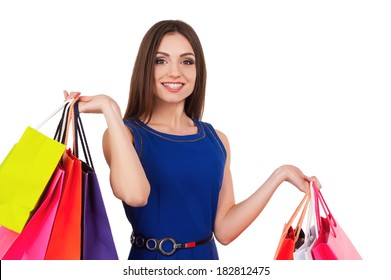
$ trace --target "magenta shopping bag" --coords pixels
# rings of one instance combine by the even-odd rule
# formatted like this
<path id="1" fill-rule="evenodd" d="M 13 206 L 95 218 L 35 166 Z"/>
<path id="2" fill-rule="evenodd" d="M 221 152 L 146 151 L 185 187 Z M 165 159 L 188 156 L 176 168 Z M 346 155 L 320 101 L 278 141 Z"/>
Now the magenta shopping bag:
<path id="1" fill-rule="evenodd" d="M 336 220 L 330 211 L 319 189 L 313 185 L 315 205 L 315 212 L 318 229 L 318 237 L 314 242 L 311 252 L 314 260 L 361 260 L 362 258 L 353 244 L 338 222 Z M 321 207 L 325 215 L 321 216 L 320 213 L 320 207 Z"/>

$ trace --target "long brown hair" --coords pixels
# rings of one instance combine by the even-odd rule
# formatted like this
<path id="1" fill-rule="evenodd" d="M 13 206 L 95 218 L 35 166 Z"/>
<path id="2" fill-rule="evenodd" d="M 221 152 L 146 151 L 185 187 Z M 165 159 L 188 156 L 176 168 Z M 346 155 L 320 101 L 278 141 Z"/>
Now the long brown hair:
<path id="1" fill-rule="evenodd" d="M 206 68 L 203 50 L 199 39 L 193 28 L 188 24 L 182 21 L 176 20 L 165 20 L 156 23 L 146 33 L 140 45 L 137 57 L 136 58 L 130 83 L 129 97 L 126 112 L 125 110 L 124 119 L 133 119 L 142 118 L 147 122 L 151 119 L 154 102 L 154 70 L 157 50 L 164 35 L 168 33 L 176 32 L 181 34 L 186 37 L 193 49 L 195 55 L 196 73 L 196 77 L 194 91 L 185 101 L 185 112 L 190 118 L 201 119 L 203 112 L 205 100 L 206 78 Z"/>

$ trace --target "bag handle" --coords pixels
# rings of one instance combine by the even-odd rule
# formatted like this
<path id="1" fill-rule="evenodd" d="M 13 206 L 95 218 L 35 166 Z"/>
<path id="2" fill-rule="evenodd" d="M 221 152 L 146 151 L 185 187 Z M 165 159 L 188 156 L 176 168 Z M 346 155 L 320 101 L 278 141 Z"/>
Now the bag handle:
<path id="1" fill-rule="evenodd" d="M 45 124 L 53 117 L 62 109 L 67 105 L 73 101 L 73 99 L 68 99 L 70 100 L 65 100 L 60 106 L 56 107 L 56 109 L 47 117 L 42 122 L 35 126 L 36 131 L 37 130 L 41 130 L 39 129 Z"/>
<path id="2" fill-rule="evenodd" d="M 310 230 L 310 229 L 313 225 L 315 228 L 315 232 L 317 237 L 318 235 L 318 226 L 316 217 L 315 212 L 315 198 L 313 186 L 313 181 L 311 181 L 310 184 L 310 189 L 311 195 L 309 208 L 309 212 L 307 224 L 308 231 L 307 229 L 307 234 L 309 234 Z"/>
<path id="3" fill-rule="evenodd" d="M 54 139 L 66 145 L 68 141 L 69 135 L 69 130 L 72 128 L 73 143 L 72 148 L 72 154 L 79 158 L 79 143 L 81 144 L 86 163 L 90 168 L 94 169 L 92 159 L 88 145 L 84 129 L 80 115 L 78 104 L 79 104 L 78 98 L 75 98 L 64 107 L 61 119 L 57 127 Z"/>
<path id="4" fill-rule="evenodd" d="M 292 224 L 299 212 L 302 208 L 302 212 L 299 219 L 298 224 L 302 223 L 307 209 L 310 197 L 310 193 L 311 192 L 307 191 L 304 196 L 302 200 L 299 204 L 289 220 L 286 224 L 286 227 L 289 228 Z M 286 233 L 288 230 L 287 228 Z M 304 208 L 303 206 L 304 203 Z"/>
<path id="5" fill-rule="evenodd" d="M 79 103 L 77 100 L 74 105 L 74 111 L 73 109 L 74 115 L 75 135 L 74 148 L 75 154 L 78 158 L 79 156 L 79 152 L 78 143 L 80 142 L 87 165 L 93 169 L 94 171 L 94 168 L 91 155 L 87 141 L 84 129 L 81 118 L 80 117 L 79 106 L 78 108 Z M 77 140 L 79 139 L 80 141 Z"/>
<path id="6" fill-rule="evenodd" d="M 68 118 L 69 110 L 70 106 L 70 102 L 67 102 L 64 107 L 63 110 L 59 123 L 58 123 L 56 131 L 53 138 L 57 141 L 61 143 L 64 143 L 65 141 L 65 132 L 67 129 L 68 122 L 64 120 L 67 120 Z"/>
<path id="7" fill-rule="evenodd" d="M 321 192 L 316 186 L 317 185 L 313 184 L 314 198 L 316 220 L 318 228 L 317 227 L 318 233 L 319 233 L 321 226 L 321 218 L 319 205 L 321 206 L 325 214 L 327 219 L 329 220 L 330 226 L 330 232 L 333 236 L 337 236 L 336 235 L 334 228 L 337 224 Z"/>
<path id="8" fill-rule="evenodd" d="M 69 100 L 66 104 L 63 109 L 62 115 L 56 130 L 54 137 L 55 140 L 65 145 L 67 145 L 69 134 L 69 132 L 70 126 L 73 120 L 73 111 L 74 105 L 78 98 L 77 98 Z M 74 125 L 72 129 L 75 129 Z"/>
<path id="9" fill-rule="evenodd" d="M 299 237 L 300 231 L 300 230 L 302 227 L 303 222 L 307 211 L 311 196 L 309 191 L 307 191 L 307 192 L 304 198 L 305 198 L 305 203 L 302 210 L 301 214 L 295 229 L 295 238 L 294 242 L 296 243 Z M 298 210 L 297 208 L 296 211 Z M 293 220 L 292 221 L 293 223 Z"/>

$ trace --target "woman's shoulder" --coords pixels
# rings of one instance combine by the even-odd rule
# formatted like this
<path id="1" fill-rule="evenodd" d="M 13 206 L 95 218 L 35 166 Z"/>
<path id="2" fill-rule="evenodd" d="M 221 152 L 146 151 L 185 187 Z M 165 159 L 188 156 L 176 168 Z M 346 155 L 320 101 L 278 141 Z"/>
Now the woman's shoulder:
<path id="1" fill-rule="evenodd" d="M 227 149 L 228 151 L 229 145 L 229 141 L 227 135 L 219 129 L 215 128 L 211 123 L 203 121 L 200 121 L 202 124 L 215 133 L 223 144 L 226 150 Z"/>
<path id="2" fill-rule="evenodd" d="M 227 136 L 221 131 L 217 129 L 216 128 L 216 132 L 217 134 L 224 146 L 227 151 L 229 150 L 229 141 Z"/>

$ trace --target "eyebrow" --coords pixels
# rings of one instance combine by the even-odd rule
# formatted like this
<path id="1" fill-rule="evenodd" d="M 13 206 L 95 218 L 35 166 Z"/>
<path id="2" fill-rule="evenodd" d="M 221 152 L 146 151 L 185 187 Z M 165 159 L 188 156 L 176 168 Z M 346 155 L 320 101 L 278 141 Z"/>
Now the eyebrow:
<path id="1" fill-rule="evenodd" d="M 189 52 L 188 53 L 184 53 L 179 56 L 182 57 L 190 55 L 195 57 L 195 55 L 193 53 Z M 162 55 L 169 57 L 171 56 L 168 54 L 169 53 L 159 51 L 156 53 Z"/>

